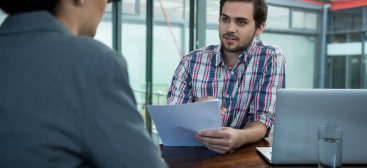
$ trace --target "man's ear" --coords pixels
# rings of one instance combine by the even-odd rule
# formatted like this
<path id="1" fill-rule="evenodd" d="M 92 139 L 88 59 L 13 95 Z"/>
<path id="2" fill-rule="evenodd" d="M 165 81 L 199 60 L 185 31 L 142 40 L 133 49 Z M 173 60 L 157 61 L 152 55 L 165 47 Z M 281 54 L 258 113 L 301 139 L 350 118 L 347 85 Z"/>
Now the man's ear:
<path id="1" fill-rule="evenodd" d="M 263 32 L 265 27 L 265 23 L 263 23 L 257 28 L 256 29 L 256 36 L 258 36 Z"/>

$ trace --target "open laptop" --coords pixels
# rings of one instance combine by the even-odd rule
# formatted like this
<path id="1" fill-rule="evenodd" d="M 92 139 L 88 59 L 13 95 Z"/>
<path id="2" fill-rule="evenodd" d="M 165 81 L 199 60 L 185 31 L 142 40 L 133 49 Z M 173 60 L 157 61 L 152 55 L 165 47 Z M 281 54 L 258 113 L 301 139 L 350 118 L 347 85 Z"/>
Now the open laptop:
<path id="1" fill-rule="evenodd" d="M 335 125 L 343 127 L 343 133 L 342 164 L 367 164 L 367 90 L 357 89 L 307 89 L 302 90 L 282 89 L 277 92 L 276 113 L 275 118 L 273 140 L 272 147 L 257 148 L 268 160 L 272 164 L 318 164 L 318 147 L 317 126 L 324 125 Z"/>

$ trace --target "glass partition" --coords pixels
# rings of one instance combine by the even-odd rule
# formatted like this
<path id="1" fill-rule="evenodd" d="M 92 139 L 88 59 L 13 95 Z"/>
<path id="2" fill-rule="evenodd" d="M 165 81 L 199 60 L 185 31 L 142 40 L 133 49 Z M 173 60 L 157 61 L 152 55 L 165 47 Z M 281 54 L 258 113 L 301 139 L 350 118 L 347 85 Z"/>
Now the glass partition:
<path id="1" fill-rule="evenodd" d="M 362 28 L 363 21 L 362 20 L 363 16 L 362 15 L 362 7 L 358 7 L 356 8 L 345 9 L 333 11 L 332 10 L 329 14 L 329 26 L 328 26 L 330 31 L 340 31 L 357 30 L 361 30 Z"/>
<path id="2" fill-rule="evenodd" d="M 366 55 L 367 51 L 366 52 L 367 48 L 367 32 L 363 32 L 364 36 L 363 45 L 364 43 L 364 53 L 362 55 L 362 65 L 365 65 L 362 68 L 361 73 L 364 78 L 363 80 L 362 78 L 363 82 L 363 87 L 361 88 L 367 89 L 367 53 Z M 367 10 L 367 7 L 364 8 Z"/>
<path id="3" fill-rule="evenodd" d="M 314 76 L 315 63 L 314 65 L 315 57 L 315 46 L 316 38 L 312 36 L 292 35 L 281 34 L 269 33 L 262 33 L 259 38 L 266 43 L 274 45 L 280 48 L 284 54 L 286 61 L 286 88 L 299 88 L 301 89 L 314 88 L 314 81 L 315 75 Z"/>
<path id="4" fill-rule="evenodd" d="M 0 27 L 1 25 L 7 16 L 6 12 L 5 14 L 1 9 L 0 12 Z"/>
<path id="5" fill-rule="evenodd" d="M 188 54 L 188 48 L 189 6 L 189 0 L 154 0 L 153 5 L 154 16 L 153 23 L 153 90 L 152 105 L 165 105 L 167 92 L 171 82 L 174 73 L 181 59 L 181 55 Z M 145 95 L 146 93 L 146 35 L 146 12 L 147 0 L 123 0 L 122 3 L 122 54 L 125 58 L 127 62 L 129 75 L 130 85 L 132 87 L 137 103 L 137 108 L 145 121 L 146 109 Z M 98 28 L 95 38 L 108 46 L 112 48 L 112 4 L 109 4 Z M 155 143 L 161 143 L 158 135 L 153 123 L 153 139 Z"/>
<path id="6" fill-rule="evenodd" d="M 220 42 L 219 33 L 218 29 L 207 29 L 206 32 L 206 45 L 219 45 L 221 41 Z"/>
<path id="7" fill-rule="evenodd" d="M 349 33 L 347 34 L 338 34 L 329 36 L 329 41 L 327 45 L 327 54 L 330 60 L 330 65 L 329 65 L 331 77 L 330 82 L 331 82 L 330 86 L 331 88 L 346 89 L 354 89 L 363 88 L 362 83 L 361 83 L 363 79 L 361 75 L 363 69 L 362 67 L 363 63 L 362 54 L 363 47 L 367 45 L 362 43 L 362 33 Z"/>
<path id="8" fill-rule="evenodd" d="M 133 15 L 139 15 L 140 7 L 139 1 L 133 0 L 123 0 L 122 3 L 122 10 L 123 14 L 130 15 L 128 14 Z"/>
<path id="9" fill-rule="evenodd" d="M 266 27 L 271 28 L 284 29 L 288 29 L 290 28 L 289 24 L 290 14 L 290 9 L 285 7 L 281 7 L 269 5 L 268 8 L 268 16 L 267 20 Z"/>
<path id="10" fill-rule="evenodd" d="M 188 27 L 189 17 L 188 19 L 189 3 L 186 3 L 185 0 L 156 0 L 154 3 L 154 19 L 156 23 L 153 28 L 153 92 L 152 101 L 153 105 L 165 105 L 167 93 L 171 83 L 173 75 L 181 59 L 182 55 L 186 54 L 185 47 L 188 43 L 186 36 L 186 27 Z M 157 131 L 153 122 L 152 131 L 152 138 L 155 143 L 161 143 Z"/>
<path id="11" fill-rule="evenodd" d="M 296 11 L 292 11 L 292 28 L 302 29 L 306 29 L 315 30 L 317 29 L 317 23 L 318 19 L 317 18 L 317 14 L 312 12 Z"/>
<path id="12" fill-rule="evenodd" d="M 129 75 L 130 84 L 134 92 L 135 98 L 136 98 L 138 110 L 142 115 L 145 120 L 145 112 L 146 114 L 145 105 L 145 92 L 146 60 L 146 25 L 137 23 L 124 23 L 123 21 L 122 28 L 122 53 L 125 58 L 127 62 Z"/>
<path id="13" fill-rule="evenodd" d="M 206 12 L 206 17 L 207 23 L 214 23 L 218 24 L 219 22 L 219 17 L 220 13 L 219 15 L 220 7 L 220 0 L 207 0 L 206 5 L 207 5 Z"/>
<path id="14" fill-rule="evenodd" d="M 128 0 L 126 1 L 122 1 L 122 10 L 123 15 L 122 20 L 122 54 L 125 58 L 127 62 L 128 68 L 130 85 L 133 90 L 137 104 L 137 108 L 145 121 L 146 108 L 145 110 L 145 94 L 146 72 L 146 0 Z"/>
<path id="15" fill-rule="evenodd" d="M 102 18 L 102 19 L 97 28 L 97 32 L 94 38 L 95 39 L 103 43 L 112 49 L 112 19 L 111 21 L 112 15 L 111 11 L 112 12 L 111 8 L 112 4 L 110 3 L 109 3 L 106 8 L 106 10 Z"/>

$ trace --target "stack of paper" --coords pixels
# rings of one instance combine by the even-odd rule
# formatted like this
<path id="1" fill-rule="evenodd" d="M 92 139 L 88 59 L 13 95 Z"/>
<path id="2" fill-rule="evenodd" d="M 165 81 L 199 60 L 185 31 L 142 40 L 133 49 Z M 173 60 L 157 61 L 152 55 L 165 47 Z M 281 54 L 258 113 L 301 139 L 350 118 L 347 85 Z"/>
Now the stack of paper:
<path id="1" fill-rule="evenodd" d="M 207 130 L 221 130 L 220 109 L 220 104 L 219 100 L 216 99 L 212 100 L 203 102 L 186 104 L 176 105 L 168 105 L 160 106 L 148 105 L 148 109 L 151 116 L 163 143 L 166 146 L 204 146 L 204 145 L 196 141 L 195 135 L 200 131 Z"/>

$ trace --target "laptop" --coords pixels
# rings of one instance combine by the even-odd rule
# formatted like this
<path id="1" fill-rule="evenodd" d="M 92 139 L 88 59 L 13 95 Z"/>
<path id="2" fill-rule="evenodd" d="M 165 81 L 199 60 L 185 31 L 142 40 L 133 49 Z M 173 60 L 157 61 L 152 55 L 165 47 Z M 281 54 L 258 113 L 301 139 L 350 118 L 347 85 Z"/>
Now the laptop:
<path id="1" fill-rule="evenodd" d="M 318 164 L 318 143 L 317 126 L 326 125 L 335 125 L 343 127 L 343 133 L 342 164 L 367 164 L 367 90 L 361 89 L 304 89 L 300 90 L 292 89 L 282 89 L 277 92 L 276 113 L 274 123 L 273 142 L 272 147 L 256 148 L 270 163 L 277 164 Z"/>

